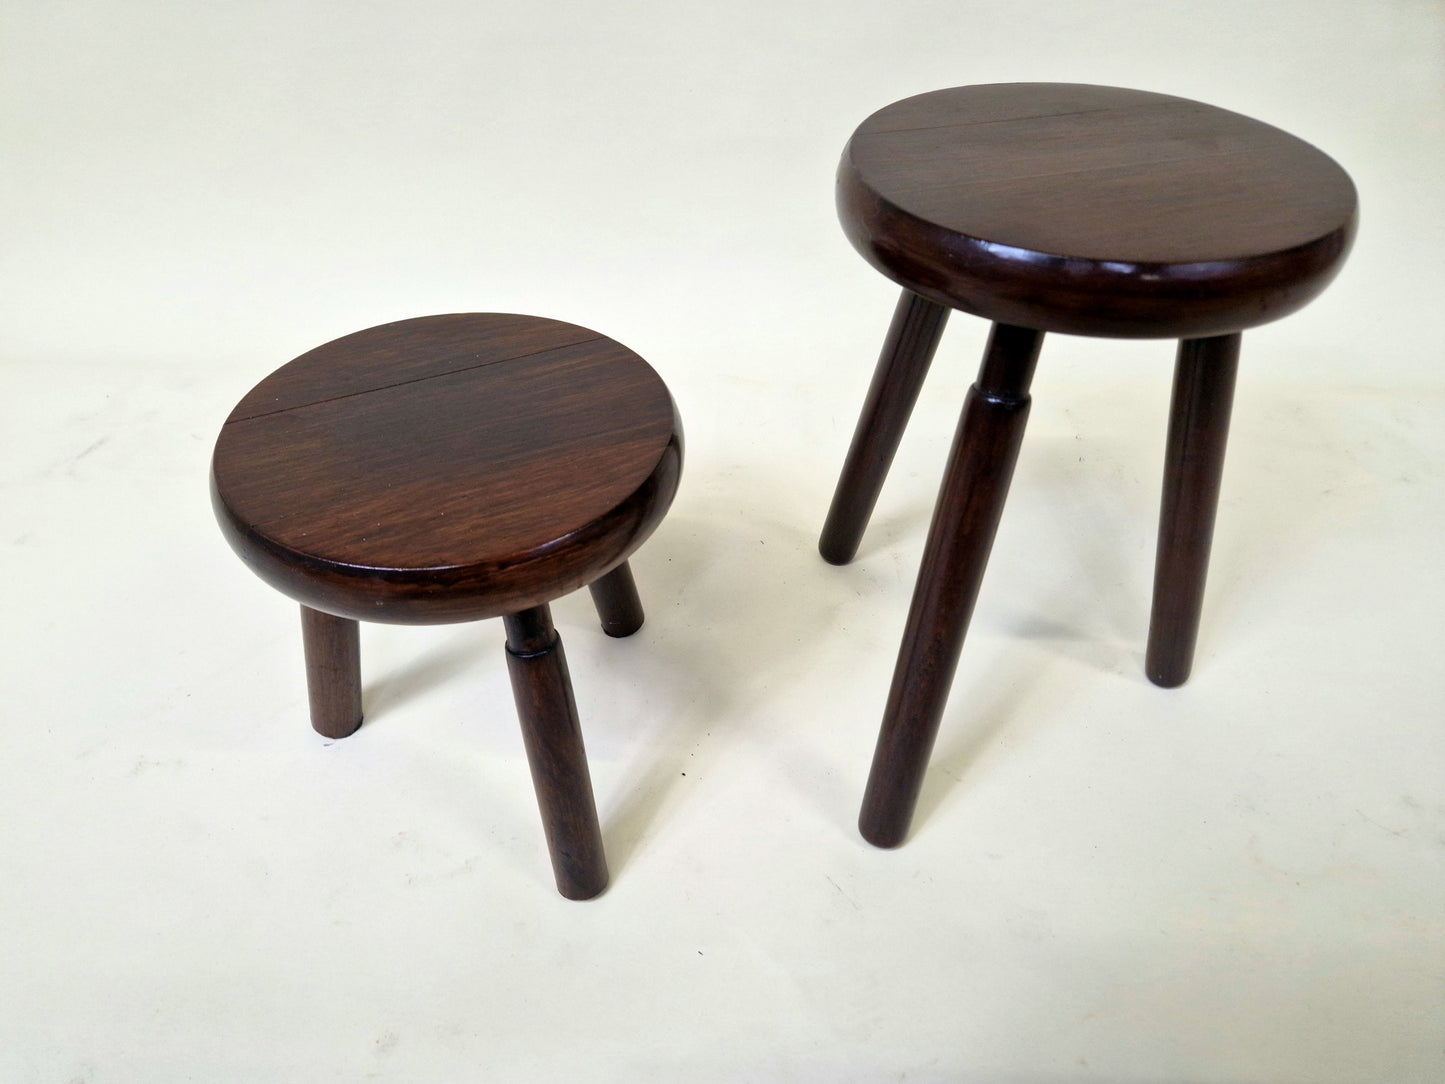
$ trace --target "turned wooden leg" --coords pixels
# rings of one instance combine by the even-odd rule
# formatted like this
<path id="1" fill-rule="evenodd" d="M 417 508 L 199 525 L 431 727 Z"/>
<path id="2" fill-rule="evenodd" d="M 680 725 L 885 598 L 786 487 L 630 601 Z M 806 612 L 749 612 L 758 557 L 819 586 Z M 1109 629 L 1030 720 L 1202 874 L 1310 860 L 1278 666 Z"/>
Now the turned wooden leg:
<path id="1" fill-rule="evenodd" d="M 818 545 L 823 558 L 833 564 L 847 564 L 855 555 L 942 334 L 950 310 L 905 290 L 900 297 L 854 434 Z"/>
<path id="2" fill-rule="evenodd" d="M 518 714 L 558 889 L 568 899 L 589 899 L 607 887 L 608 875 L 581 731 L 561 641 L 553 626 L 549 606 L 543 605 L 504 618 L 507 640 L 507 658 Z"/>
<path id="3" fill-rule="evenodd" d="M 314 610 L 303 605 L 301 611 L 303 638 L 312 728 L 324 736 L 335 739 L 344 738 L 355 732 L 362 722 L 362 712 L 358 622 Z"/>
<path id="4" fill-rule="evenodd" d="M 1006 497 L 1025 426 L 1030 402 L 1028 391 L 1044 333 L 1025 328 L 995 324 L 976 383 L 968 391 L 929 534 L 903 638 L 860 815 L 860 831 L 868 841 L 882 847 L 898 846 L 907 834 Z"/>
<path id="5" fill-rule="evenodd" d="M 1190 675 L 1201 611 L 1224 460 L 1241 340 L 1238 333 L 1179 342 L 1168 434 L 1152 608 L 1146 662 L 1147 677 L 1158 686 L 1175 687 L 1185 682 Z"/>
<path id="6" fill-rule="evenodd" d="M 589 589 L 604 631 L 609 637 L 627 637 L 636 632 L 644 623 L 644 614 L 633 576 L 626 561 L 590 585 Z"/>

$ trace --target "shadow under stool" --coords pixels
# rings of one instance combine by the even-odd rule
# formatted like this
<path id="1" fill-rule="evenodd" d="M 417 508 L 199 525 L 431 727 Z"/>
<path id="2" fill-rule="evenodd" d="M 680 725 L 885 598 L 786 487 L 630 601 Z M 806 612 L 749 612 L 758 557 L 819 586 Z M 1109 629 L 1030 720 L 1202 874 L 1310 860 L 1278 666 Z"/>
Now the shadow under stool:
<path id="1" fill-rule="evenodd" d="M 897 846 L 906 837 L 1006 496 L 1029 409 L 1029 388 L 1044 334 L 1178 339 L 1146 664 L 1149 680 L 1167 688 L 1184 683 L 1190 673 L 1207 569 L 1242 331 L 1288 315 L 1316 297 L 1339 271 L 1356 231 L 1357 197 L 1349 176 L 1329 156 L 1278 128 L 1187 99 L 1117 88 L 1064 84 L 998 84 L 947 89 L 905 99 L 874 113 L 855 131 L 844 152 L 836 181 L 839 216 L 850 242 L 877 269 L 903 288 L 819 542 L 823 558 L 838 565 L 853 559 L 951 309 L 994 322 L 978 377 L 967 394 L 927 541 L 862 806 L 859 830 L 874 845 Z"/>
<path id="2" fill-rule="evenodd" d="M 269 584 L 300 603 L 312 726 L 328 738 L 346 738 L 362 721 L 358 621 L 439 624 L 503 617 L 509 673 L 558 889 L 568 898 L 587 899 L 603 891 L 608 875 L 579 722 L 563 650 L 547 603 L 588 585 L 606 634 L 625 637 L 640 628 L 644 616 L 627 560 L 661 521 L 676 493 L 682 462 L 682 428 L 668 389 L 646 361 L 614 341 L 576 325 L 522 315 L 453 314 L 400 321 L 349 335 L 310 351 L 268 376 L 243 399 L 226 421 L 215 448 L 211 478 L 212 504 L 227 540 L 246 564 Z"/>

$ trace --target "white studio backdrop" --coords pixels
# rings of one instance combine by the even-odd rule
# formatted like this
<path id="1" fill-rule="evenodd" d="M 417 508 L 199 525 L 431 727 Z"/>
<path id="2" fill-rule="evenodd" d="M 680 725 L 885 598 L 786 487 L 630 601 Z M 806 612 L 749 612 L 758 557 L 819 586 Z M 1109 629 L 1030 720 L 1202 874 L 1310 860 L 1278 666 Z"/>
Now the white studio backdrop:
<path id="1" fill-rule="evenodd" d="M 1445 8 L 1428 1 L 633 4 L 8 2 L 0 12 L 0 543 L 7 560 L 0 704 L 0 1081 L 236 1080 L 1427 1080 L 1445 1076 L 1445 863 L 1442 531 Z M 1109 83 L 1194 97 L 1280 125 L 1336 156 L 1360 187 L 1362 229 L 1339 280 L 1303 313 L 1247 334 L 1198 666 L 1183 690 L 1152 690 L 1141 671 L 1172 345 L 1050 337 L 1034 387 L 1035 411 L 912 839 L 896 853 L 865 846 L 852 825 L 943 458 L 987 328 L 955 316 L 856 565 L 825 567 L 813 546 L 896 293 L 847 247 L 832 208 L 833 169 L 848 134 L 874 108 L 933 87 L 1017 79 Z M 294 607 L 253 579 L 221 542 L 205 496 L 209 448 L 230 406 L 265 373 L 323 340 L 406 316 L 469 309 L 537 313 L 591 326 L 647 356 L 675 391 L 689 439 L 682 489 L 670 517 L 634 561 L 650 624 L 625 645 L 597 637 L 583 597 L 554 607 L 572 665 L 614 883 L 594 904 L 554 896 L 493 624 L 363 631 L 368 725 L 331 746 L 308 731 Z"/>

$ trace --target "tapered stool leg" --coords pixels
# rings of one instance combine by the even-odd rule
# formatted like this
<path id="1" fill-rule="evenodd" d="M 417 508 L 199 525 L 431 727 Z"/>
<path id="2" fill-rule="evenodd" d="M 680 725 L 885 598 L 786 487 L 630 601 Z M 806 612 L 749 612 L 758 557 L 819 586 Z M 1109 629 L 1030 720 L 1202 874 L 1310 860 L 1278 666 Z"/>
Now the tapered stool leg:
<path id="1" fill-rule="evenodd" d="M 561 640 L 553 626 L 549 607 L 544 605 L 504 618 L 507 637 L 507 660 L 518 714 L 558 889 L 568 899 L 589 899 L 607 887 L 608 875 L 584 746 Z"/>
<path id="2" fill-rule="evenodd" d="M 820 538 L 819 549 L 824 559 L 834 564 L 847 564 L 855 555 L 941 337 L 950 310 L 905 290 L 897 305 Z"/>
<path id="3" fill-rule="evenodd" d="M 639 595 L 628 563 L 624 562 L 588 587 L 605 633 L 612 637 L 627 637 L 636 632 L 644 622 L 644 615 Z"/>
<path id="4" fill-rule="evenodd" d="M 314 729 L 324 736 L 335 739 L 344 738 L 355 732 L 362 722 L 362 711 L 358 622 L 300 606 L 311 721 Z"/>
<path id="5" fill-rule="evenodd" d="M 860 831 L 868 841 L 882 847 L 898 846 L 907 834 L 1006 497 L 1024 431 L 1030 402 L 1028 392 L 1044 333 L 1007 325 L 994 325 L 978 379 L 967 394 L 929 534 L 893 678 L 859 820 Z"/>
<path id="6" fill-rule="evenodd" d="M 1152 608 L 1146 662 L 1147 677 L 1158 686 L 1175 687 L 1185 682 L 1191 671 L 1207 573 L 1236 378 L 1241 336 L 1237 334 L 1181 341 L 1177 359 L 1168 434 Z"/>

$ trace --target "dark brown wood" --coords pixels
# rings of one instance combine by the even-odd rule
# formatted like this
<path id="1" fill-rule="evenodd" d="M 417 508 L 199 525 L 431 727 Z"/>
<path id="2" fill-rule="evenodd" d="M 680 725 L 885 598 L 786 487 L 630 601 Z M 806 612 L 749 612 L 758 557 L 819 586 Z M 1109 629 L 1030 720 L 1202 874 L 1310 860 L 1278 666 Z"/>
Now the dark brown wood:
<path id="1" fill-rule="evenodd" d="M 1241 335 L 1181 341 L 1178 351 L 1168 434 L 1152 608 L 1146 662 L 1146 674 L 1157 686 L 1174 687 L 1184 683 L 1191 672 L 1211 547 L 1238 364 Z"/>
<path id="2" fill-rule="evenodd" d="M 659 523 L 675 492 L 683 459 L 681 429 L 671 397 L 658 375 L 638 355 L 592 331 L 556 321 L 500 314 L 458 314 L 403 321 L 359 332 L 310 351 L 261 382 L 232 413 L 217 442 L 212 468 L 213 504 L 229 542 L 259 576 L 303 604 L 347 617 L 399 623 L 444 623 L 516 613 L 590 583 L 631 554 Z"/>
<path id="3" fill-rule="evenodd" d="M 561 640 L 553 626 L 548 606 L 544 605 L 504 618 L 507 632 L 507 660 L 521 728 L 559 893 L 570 899 L 589 899 L 602 892 L 609 879 L 581 731 Z"/>
<path id="4" fill-rule="evenodd" d="M 304 606 L 300 606 L 311 722 L 314 729 L 323 736 L 335 739 L 345 738 L 356 731 L 362 723 L 362 707 L 359 644 L 359 627 L 356 621 L 317 611 Z"/>
<path id="5" fill-rule="evenodd" d="M 1232 112 L 1166 95 L 1108 87 L 1065 84 L 997 84 L 936 91 L 897 102 L 872 115 L 855 131 L 838 168 L 838 208 L 846 233 L 865 258 L 907 290 L 994 321 L 1076 334 L 1127 337 L 1193 338 L 1230 333 L 1286 316 L 1316 296 L 1335 275 L 1354 237 L 1358 197 L 1348 175 L 1326 154 L 1281 130 Z"/>
<path id="6" fill-rule="evenodd" d="M 820 554 L 831 563 L 841 565 L 852 561 L 870 518 L 946 324 L 949 310 L 906 289 L 900 297 L 841 473 L 819 544 Z"/>
<path id="7" fill-rule="evenodd" d="M 632 635 L 644 624 L 645 616 L 629 563 L 625 562 L 588 586 L 603 629 L 608 636 L 620 638 Z"/>
<path id="8" fill-rule="evenodd" d="M 1338 272 L 1356 234 L 1357 196 L 1349 176 L 1329 156 L 1283 131 L 1229 111 L 1166 95 L 1108 87 L 1062 84 L 1001 84 L 940 90 L 900 101 L 875 113 L 856 129 L 839 164 L 836 199 L 844 231 L 873 266 L 924 301 L 986 317 L 996 324 L 980 378 L 968 394 L 916 587 L 860 818 L 863 835 L 880 846 L 898 845 L 907 833 L 1007 489 L 1026 417 L 1028 380 L 1042 333 L 1181 339 L 1170 431 L 1146 672 L 1159 685 L 1180 685 L 1190 673 L 1208 563 L 1241 331 L 1289 315 L 1319 294 Z M 879 365 L 820 548 L 830 561 L 851 558 L 922 377 L 913 367 Z M 870 453 L 883 459 L 871 474 L 858 464 Z M 858 491 L 844 500 L 845 482 Z"/>
<path id="9" fill-rule="evenodd" d="M 361 722 L 358 619 L 421 624 L 504 616 L 510 677 L 558 887 L 568 898 L 588 899 L 605 889 L 608 874 L 569 674 L 546 602 L 588 583 L 607 633 L 626 636 L 642 625 L 642 609 L 626 559 L 660 522 L 675 493 L 682 462 L 682 431 L 672 399 L 656 372 L 628 349 L 587 329 L 545 319 L 499 314 L 461 314 L 402 321 L 345 337 L 305 354 L 262 381 L 236 408 L 218 438 L 210 475 L 213 506 L 230 545 L 264 580 L 301 602 L 313 726 L 328 737 L 345 737 Z"/>
<path id="10" fill-rule="evenodd" d="M 1043 338 L 1041 331 L 995 324 L 977 380 L 967 394 L 924 553 L 860 815 L 860 832 L 878 847 L 898 846 L 907 834 L 1007 494 L 1029 410 L 1029 388 Z"/>

